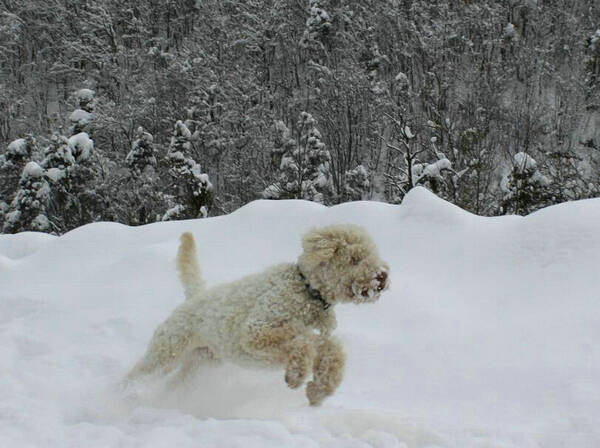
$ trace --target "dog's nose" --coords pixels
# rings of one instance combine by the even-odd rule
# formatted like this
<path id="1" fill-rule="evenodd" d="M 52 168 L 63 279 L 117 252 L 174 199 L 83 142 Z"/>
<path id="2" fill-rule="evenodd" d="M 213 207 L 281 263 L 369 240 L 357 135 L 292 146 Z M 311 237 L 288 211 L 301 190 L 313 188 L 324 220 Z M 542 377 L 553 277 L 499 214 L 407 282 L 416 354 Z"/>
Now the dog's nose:
<path id="1" fill-rule="evenodd" d="M 377 280 L 379 284 L 377 288 L 378 291 L 382 291 L 385 288 L 388 275 L 386 271 L 382 271 L 377 275 L 376 280 Z"/>

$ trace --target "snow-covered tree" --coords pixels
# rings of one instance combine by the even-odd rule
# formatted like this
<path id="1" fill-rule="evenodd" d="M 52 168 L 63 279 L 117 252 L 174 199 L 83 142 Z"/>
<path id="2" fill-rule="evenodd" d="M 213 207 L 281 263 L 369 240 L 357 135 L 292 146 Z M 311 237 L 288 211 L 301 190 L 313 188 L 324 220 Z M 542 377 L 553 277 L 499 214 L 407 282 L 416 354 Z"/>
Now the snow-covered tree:
<path id="1" fill-rule="evenodd" d="M 277 143 L 274 150 L 275 154 L 283 152 L 276 181 L 262 192 L 262 196 L 267 199 L 286 199 L 291 198 L 304 199 L 324 204 L 328 204 L 333 193 L 333 187 L 330 166 L 331 156 L 321 139 L 321 135 L 316 126 L 316 121 L 310 113 L 301 112 L 297 126 L 300 136 L 298 143 L 292 137 L 288 128 L 281 122 L 276 122 L 276 129 L 278 134 Z"/>
<path id="2" fill-rule="evenodd" d="M 126 158 L 126 162 L 129 169 L 129 174 L 124 182 L 126 187 L 119 194 L 121 205 L 120 219 L 125 221 L 129 225 L 141 225 L 159 220 L 164 212 L 166 201 L 165 194 L 161 191 L 160 168 L 157 163 L 157 151 L 153 142 L 153 136 L 142 128 L 138 127 L 135 140 Z"/>
<path id="3" fill-rule="evenodd" d="M 428 141 L 420 138 L 402 118 L 398 119 L 390 116 L 394 129 L 391 135 L 393 143 L 388 143 L 387 146 L 394 151 L 394 164 L 395 172 L 386 176 L 390 191 L 391 202 L 399 203 L 407 192 L 416 186 L 421 185 L 426 187 L 436 194 L 440 194 L 442 189 L 446 182 L 446 174 L 453 172 L 452 164 L 444 154 L 437 150 L 435 137 Z"/>
<path id="4" fill-rule="evenodd" d="M 41 163 L 41 166 L 46 170 L 54 168 L 62 170 L 65 170 L 69 167 L 73 166 L 76 162 L 75 158 L 72 153 L 69 143 L 69 139 L 59 134 L 53 134 L 50 144 L 44 149 L 44 158 Z"/>
<path id="5" fill-rule="evenodd" d="M 133 176 L 139 177 L 140 176 L 149 169 L 152 170 L 157 165 L 156 152 L 153 143 L 153 136 L 149 133 L 145 131 L 143 127 L 138 127 L 135 141 L 133 142 L 131 150 L 127 155 L 126 162 L 131 171 Z"/>
<path id="6" fill-rule="evenodd" d="M 325 39 L 331 30 L 332 26 L 332 19 L 330 15 L 325 9 L 324 0 L 308 0 L 308 11 L 309 15 L 305 24 L 305 29 L 300 42 L 300 45 L 305 48 L 315 48 L 319 49 L 323 48 Z"/>
<path id="7" fill-rule="evenodd" d="M 600 187 L 597 183 L 597 177 L 587 175 L 586 172 L 589 168 L 589 164 L 585 163 L 582 157 L 577 155 L 574 151 L 561 149 L 562 150 L 547 151 L 544 165 L 551 181 L 548 187 L 552 203 L 557 203 L 588 198 L 597 196 L 600 191 Z"/>
<path id="8" fill-rule="evenodd" d="M 593 35 L 589 37 L 587 41 L 588 45 L 588 54 L 587 60 L 588 84 L 591 86 L 595 86 L 600 79 L 600 29 L 597 29 Z"/>
<path id="9" fill-rule="evenodd" d="M 506 179 L 505 188 L 506 192 L 502 201 L 502 212 L 506 214 L 512 214 L 525 215 L 546 205 L 551 201 L 550 180 L 539 171 L 537 161 L 529 155 L 523 152 L 518 152 L 513 159 L 513 167 Z"/>
<path id="10" fill-rule="evenodd" d="M 345 184 L 344 184 L 346 199 L 352 201 L 365 200 L 369 191 L 370 183 L 368 173 L 365 167 L 361 164 L 352 170 L 347 171 L 345 177 Z"/>
<path id="11" fill-rule="evenodd" d="M 163 216 L 163 220 L 185 219 L 206 217 L 212 204 L 212 185 L 207 174 L 203 173 L 199 164 L 189 155 L 192 148 L 191 140 L 192 134 L 186 125 L 181 121 L 177 121 L 175 125 L 167 155 L 168 172 L 173 180 L 172 189 L 173 193 L 170 207 Z"/>
<path id="12" fill-rule="evenodd" d="M 52 230 L 46 209 L 49 199 L 50 192 L 48 184 L 44 177 L 44 169 L 35 162 L 29 162 L 23 170 L 19 184 L 19 188 L 15 196 L 5 217 L 3 228 L 3 232 L 8 233 L 15 233 L 23 231 L 38 231 L 47 232 Z"/>
<path id="13" fill-rule="evenodd" d="M 71 134 L 76 134 L 83 132 L 91 133 L 91 123 L 94 118 L 93 114 L 95 105 L 95 92 L 90 89 L 81 89 L 74 93 L 75 100 L 77 101 L 78 107 L 75 111 L 74 110 L 68 118 L 72 125 Z"/>
<path id="14" fill-rule="evenodd" d="M 303 198 L 316 202 L 324 204 L 329 203 L 329 199 L 333 192 L 332 179 L 330 169 L 331 156 L 322 140 L 322 136 L 316 126 L 316 121 L 311 114 L 302 111 L 298 125 L 301 132 L 300 143 L 299 148 L 302 154 L 302 185 L 301 187 Z"/>
<path id="15" fill-rule="evenodd" d="M 83 224 L 97 220 L 103 204 L 103 199 L 97 190 L 99 186 L 96 182 L 96 173 L 92 162 L 93 142 L 84 131 L 69 138 L 58 134 L 53 135 L 50 145 L 44 150 L 44 158 L 40 164 L 45 170 L 44 176 L 49 186 L 49 196 L 47 205 L 48 217 L 52 223 L 54 229 L 59 232 L 70 230 Z"/>
<path id="16" fill-rule="evenodd" d="M 4 202 L 9 203 L 18 186 L 22 171 L 35 149 L 36 141 L 30 134 L 24 138 L 20 138 L 11 142 L 8 146 L 4 154 L 0 155 L 0 202 Z"/>
<path id="17" fill-rule="evenodd" d="M 415 185 L 424 185 L 434 193 L 438 193 L 441 189 L 441 185 L 445 182 L 444 173 L 452 170 L 452 166 L 449 160 L 442 154 L 441 154 L 439 159 L 431 163 L 415 163 L 412 168 Z"/>

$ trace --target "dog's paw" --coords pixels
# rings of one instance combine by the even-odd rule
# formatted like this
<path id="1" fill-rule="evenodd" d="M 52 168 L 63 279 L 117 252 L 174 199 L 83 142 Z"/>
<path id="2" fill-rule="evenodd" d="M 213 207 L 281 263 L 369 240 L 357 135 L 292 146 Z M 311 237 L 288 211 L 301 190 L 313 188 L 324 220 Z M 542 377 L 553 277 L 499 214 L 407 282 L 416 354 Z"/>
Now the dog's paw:
<path id="1" fill-rule="evenodd" d="M 327 396 L 327 392 L 314 381 L 310 381 L 307 385 L 306 390 L 306 395 L 308 399 L 311 406 L 319 406 Z"/>
<path id="2" fill-rule="evenodd" d="M 285 377 L 286 384 L 292 389 L 296 389 L 302 385 L 307 375 L 307 368 L 294 363 L 290 364 L 286 370 Z"/>

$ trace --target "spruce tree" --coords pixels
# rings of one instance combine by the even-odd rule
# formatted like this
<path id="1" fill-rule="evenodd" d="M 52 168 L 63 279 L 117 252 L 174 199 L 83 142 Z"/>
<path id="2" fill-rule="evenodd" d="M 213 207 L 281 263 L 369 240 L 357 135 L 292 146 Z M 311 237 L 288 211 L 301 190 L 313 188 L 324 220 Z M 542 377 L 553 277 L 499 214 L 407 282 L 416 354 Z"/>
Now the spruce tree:
<path id="1" fill-rule="evenodd" d="M 187 219 L 207 216 L 212 204 L 212 185 L 207 174 L 202 173 L 200 165 L 189 155 L 192 148 L 191 138 L 192 134 L 186 125 L 181 121 L 177 121 L 175 125 L 167 155 L 166 161 L 168 168 L 168 172 L 172 179 L 170 207 L 163 216 L 163 220 Z"/>
<path id="2" fill-rule="evenodd" d="M 539 171 L 537 163 L 531 156 L 523 152 L 518 152 L 513 159 L 513 166 L 508 176 L 506 184 L 507 191 L 501 203 L 502 207 L 501 211 L 506 214 L 512 214 L 525 215 L 546 205 L 551 202 L 550 180 Z"/>
<path id="3" fill-rule="evenodd" d="M 352 170 L 347 171 L 345 175 L 345 182 L 344 186 L 345 190 L 345 199 L 351 201 L 366 200 L 369 191 L 370 183 L 368 173 L 365 167 L 361 164 Z"/>
<path id="4" fill-rule="evenodd" d="M 3 232 L 8 233 L 15 233 L 25 231 L 39 231 L 46 232 L 51 231 L 51 227 L 50 222 L 47 216 L 47 207 L 50 192 L 48 184 L 44 176 L 44 170 L 40 165 L 35 162 L 29 162 L 23 170 L 19 184 L 19 188 L 15 196 L 5 217 L 3 228 Z"/>
<path id="5" fill-rule="evenodd" d="M 262 197 L 266 199 L 303 199 L 325 204 L 330 203 L 333 193 L 333 187 L 330 166 L 331 156 L 321 139 L 321 135 L 316 126 L 316 121 L 310 113 L 301 112 L 297 125 L 298 132 L 300 136 L 299 140 L 292 139 L 290 130 L 280 121 L 276 123 L 277 138 L 272 153 L 275 160 L 280 160 L 275 182 L 268 186 L 262 193 Z"/>

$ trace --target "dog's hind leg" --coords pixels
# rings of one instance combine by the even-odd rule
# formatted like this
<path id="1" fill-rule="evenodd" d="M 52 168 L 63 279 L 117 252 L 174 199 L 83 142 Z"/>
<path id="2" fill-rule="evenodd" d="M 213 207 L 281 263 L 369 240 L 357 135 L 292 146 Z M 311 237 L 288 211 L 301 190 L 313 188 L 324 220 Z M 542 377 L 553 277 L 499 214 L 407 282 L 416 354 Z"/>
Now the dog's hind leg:
<path id="1" fill-rule="evenodd" d="M 342 381 L 345 362 L 345 355 L 340 344 L 333 339 L 324 339 L 319 344 L 317 350 L 317 355 L 313 365 L 313 380 L 308 383 L 306 389 L 306 393 L 310 404 L 314 406 L 321 404 L 324 399 L 333 394 Z"/>
<path id="2" fill-rule="evenodd" d="M 154 334 L 147 350 L 143 358 L 138 362 L 127 376 L 128 379 L 134 379 L 140 376 L 152 374 L 157 372 L 168 373 L 172 371 L 185 353 L 193 347 L 196 339 L 194 322 L 189 316 L 185 306 L 180 306 L 165 322 L 158 327 Z"/>
<path id="3" fill-rule="evenodd" d="M 171 382 L 171 386 L 176 386 L 185 382 L 202 366 L 213 365 L 219 364 L 221 360 L 217 358 L 213 351 L 208 346 L 198 346 L 186 352 L 183 356 L 180 369 L 176 373 Z"/>

